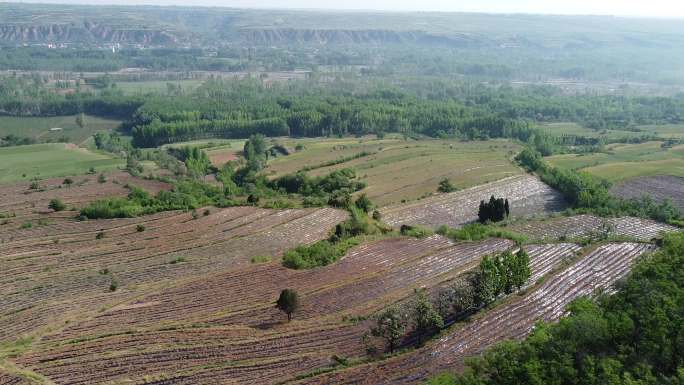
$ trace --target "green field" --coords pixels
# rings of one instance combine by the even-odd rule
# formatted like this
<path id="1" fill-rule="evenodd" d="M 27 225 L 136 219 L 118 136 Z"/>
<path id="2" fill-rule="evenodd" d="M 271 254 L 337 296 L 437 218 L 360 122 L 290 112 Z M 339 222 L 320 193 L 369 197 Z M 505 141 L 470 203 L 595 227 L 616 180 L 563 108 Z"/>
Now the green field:
<path id="1" fill-rule="evenodd" d="M 22 137 L 29 137 L 41 142 L 54 141 L 64 137 L 68 138 L 68 142 L 81 143 L 96 132 L 101 131 L 109 131 L 117 128 L 122 122 L 118 120 L 105 119 L 86 115 L 85 122 L 83 129 L 76 124 L 76 115 L 73 116 L 39 117 L 18 117 L 0 116 L 0 138 L 10 134 Z M 61 130 L 50 131 L 54 128 L 61 128 Z"/>
<path id="2" fill-rule="evenodd" d="M 549 163 L 562 168 L 585 171 L 614 182 L 623 180 L 638 176 L 667 175 L 684 176 L 684 145 L 677 146 L 665 149 L 661 147 L 662 142 L 647 142 L 638 144 L 615 144 L 606 146 L 606 152 L 580 155 L 574 154 L 559 155 L 546 158 Z"/>
<path id="3" fill-rule="evenodd" d="M 71 145 L 60 143 L 44 144 L 0 148 L 0 183 L 22 180 L 26 181 L 35 178 L 45 178 L 84 174 L 93 166 L 97 172 L 114 169 L 125 164 L 124 160 L 115 158 Z"/>
<path id="4" fill-rule="evenodd" d="M 214 138 L 212 139 L 204 139 L 166 144 L 160 147 L 163 148 L 179 148 L 187 146 L 195 147 L 199 147 L 208 152 L 213 151 L 219 151 L 223 149 L 230 149 L 241 150 L 244 146 L 246 139 L 226 139 Z"/>
<path id="5" fill-rule="evenodd" d="M 498 140 L 483 142 L 464 142 L 435 140 L 407 141 L 397 138 L 379 140 L 367 138 L 324 139 L 284 140 L 284 144 L 290 148 L 303 143 L 305 149 L 288 156 L 278 158 L 270 162 L 267 171 L 272 176 L 281 175 L 294 172 L 305 167 L 315 167 L 326 162 L 353 156 L 365 150 L 369 155 L 326 167 L 318 167 L 307 172 L 311 175 L 323 175 L 340 168 L 352 168 L 356 170 L 359 177 L 368 183 L 368 187 L 363 191 L 377 204 L 386 205 L 406 200 L 413 200 L 436 192 L 440 179 L 449 178 L 455 186 L 461 189 L 511 176 L 522 172 L 508 160 L 519 151 L 520 147 L 508 141 Z"/>
<path id="6" fill-rule="evenodd" d="M 684 125 L 663 125 L 637 126 L 638 131 L 614 130 L 594 130 L 575 123 L 549 123 L 540 125 L 539 128 L 546 132 L 555 136 L 570 135 L 574 135 L 592 138 L 602 138 L 608 141 L 639 137 L 646 135 L 654 135 L 663 138 L 684 138 Z"/>

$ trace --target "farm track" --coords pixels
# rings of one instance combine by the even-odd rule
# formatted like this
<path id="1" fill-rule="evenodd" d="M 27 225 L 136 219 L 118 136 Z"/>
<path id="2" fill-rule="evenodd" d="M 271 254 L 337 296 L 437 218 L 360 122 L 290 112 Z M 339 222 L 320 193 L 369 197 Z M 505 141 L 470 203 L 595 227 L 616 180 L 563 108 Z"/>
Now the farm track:
<path id="1" fill-rule="evenodd" d="M 535 240 L 554 239 L 569 239 L 594 235 L 606 232 L 610 235 L 629 237 L 642 241 L 648 241 L 665 233 L 677 231 L 676 227 L 645 219 L 631 217 L 611 218 L 602 218 L 590 215 L 577 215 L 577 216 L 557 218 L 540 221 L 529 221 L 522 224 L 516 224 L 509 226 L 511 230 L 525 235 Z"/>
<path id="2" fill-rule="evenodd" d="M 599 247 L 549 279 L 535 290 L 521 298 L 516 298 L 499 306 L 459 328 L 454 330 L 448 335 L 415 352 L 377 364 L 365 365 L 334 373 L 326 374 L 301 381 L 304 384 L 392 384 L 405 383 L 416 384 L 422 382 L 428 375 L 448 370 L 458 370 L 463 367 L 464 358 L 480 354 L 491 345 L 506 339 L 522 339 L 531 332 L 536 322 L 540 320 L 551 322 L 558 320 L 564 313 L 567 305 L 573 300 L 584 295 L 589 295 L 598 290 L 608 290 L 619 279 L 627 275 L 634 260 L 640 256 L 653 250 L 653 246 L 635 243 L 614 243 Z"/>
<path id="3" fill-rule="evenodd" d="M 451 227 L 458 227 L 477 220 L 477 208 L 481 200 L 488 200 L 491 196 L 507 198 L 511 205 L 511 216 L 516 217 L 529 217 L 562 210 L 566 205 L 561 195 L 535 177 L 528 175 L 521 175 L 507 178 L 494 182 L 447 194 L 443 194 L 404 204 L 389 206 L 380 210 L 386 223 L 395 227 L 405 224 L 410 225 L 419 225 L 436 228 L 441 225 L 447 225 Z"/>

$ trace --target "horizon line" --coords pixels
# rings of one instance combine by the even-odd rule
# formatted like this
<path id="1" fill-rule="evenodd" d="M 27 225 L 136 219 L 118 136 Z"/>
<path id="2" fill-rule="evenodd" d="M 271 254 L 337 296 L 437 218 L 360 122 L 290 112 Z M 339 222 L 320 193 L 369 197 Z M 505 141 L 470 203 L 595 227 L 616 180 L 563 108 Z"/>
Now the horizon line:
<path id="1" fill-rule="evenodd" d="M 0 0 L 0 4 L 17 5 L 53 5 L 95 7 L 119 7 L 124 8 L 128 7 L 139 8 L 147 7 L 170 8 L 193 8 L 268 11 L 326 12 L 371 13 L 401 13 L 456 14 L 499 15 L 544 16 L 589 17 L 600 17 L 651 20 L 683 20 L 684 16 L 654 15 L 616 14 L 608 13 L 572 13 L 550 12 L 508 11 L 448 10 L 424 10 L 373 8 L 316 8 L 304 7 L 241 6 L 198 4 L 188 5 L 155 3 L 129 4 L 119 4 L 108 1 L 98 4 L 81 0 L 77 0 L 71 3 L 67 3 L 60 0 L 53 1 L 47 0 Z"/>

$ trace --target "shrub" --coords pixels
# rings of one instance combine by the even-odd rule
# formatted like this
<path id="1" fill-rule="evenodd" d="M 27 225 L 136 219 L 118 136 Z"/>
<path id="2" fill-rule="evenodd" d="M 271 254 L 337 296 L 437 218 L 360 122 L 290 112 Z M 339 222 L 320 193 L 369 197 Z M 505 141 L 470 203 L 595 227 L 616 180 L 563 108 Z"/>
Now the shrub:
<path id="1" fill-rule="evenodd" d="M 433 234 L 433 231 L 427 228 L 420 226 L 401 225 L 400 232 L 403 235 L 418 238 L 424 238 Z"/>
<path id="2" fill-rule="evenodd" d="M 138 232 L 142 232 L 145 231 L 146 227 L 144 225 L 140 224 L 139 223 L 136 227 L 136 231 Z"/>
<path id="3" fill-rule="evenodd" d="M 356 207 L 362 210 L 366 213 L 368 213 L 372 210 L 374 205 L 373 204 L 370 199 L 365 195 L 367 194 L 361 194 L 357 199 L 355 202 Z"/>
<path id="4" fill-rule="evenodd" d="M 247 202 L 252 205 L 255 205 L 259 203 L 259 196 L 258 196 L 254 194 L 250 194 L 247 199 Z"/>
<path id="5" fill-rule="evenodd" d="M 57 198 L 53 198 L 49 203 L 48 208 L 49 208 L 57 212 L 62 211 L 66 209 L 66 205 L 59 199 Z"/>
<path id="6" fill-rule="evenodd" d="M 73 179 L 69 178 L 66 178 L 64 179 L 62 184 L 68 186 L 72 185 L 74 183 Z"/>
<path id="7" fill-rule="evenodd" d="M 95 239 L 103 239 L 105 237 L 105 233 L 101 231 L 97 233 Z"/>
<path id="8" fill-rule="evenodd" d="M 182 256 L 178 256 L 169 262 L 169 264 L 176 264 L 186 262 L 186 258 Z"/>
<path id="9" fill-rule="evenodd" d="M 451 182 L 448 178 L 444 178 L 439 182 L 438 191 L 443 193 L 447 193 L 457 191 L 457 189 Z"/>
<path id="10" fill-rule="evenodd" d="M 102 173 L 98 175 L 98 182 L 101 183 L 105 183 L 107 180 L 104 174 L 103 175 Z"/>
<path id="11" fill-rule="evenodd" d="M 114 280 L 112 280 L 109 287 L 109 291 L 111 292 L 115 292 L 118 288 L 118 282 Z"/>

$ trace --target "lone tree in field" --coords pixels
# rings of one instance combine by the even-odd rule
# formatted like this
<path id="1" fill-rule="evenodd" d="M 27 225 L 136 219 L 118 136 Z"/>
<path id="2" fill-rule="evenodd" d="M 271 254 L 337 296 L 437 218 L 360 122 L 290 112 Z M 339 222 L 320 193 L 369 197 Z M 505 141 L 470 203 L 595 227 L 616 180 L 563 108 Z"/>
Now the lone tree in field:
<path id="1" fill-rule="evenodd" d="M 382 338 L 387 342 L 389 352 L 392 353 L 400 341 L 404 334 L 406 323 L 404 318 L 400 312 L 396 307 L 391 307 L 383 311 L 383 312 L 378 316 L 376 326 L 371 329 L 371 335 Z"/>
<path id="2" fill-rule="evenodd" d="M 298 309 L 299 305 L 299 300 L 297 292 L 291 289 L 284 289 L 281 293 L 279 298 L 276 302 L 276 307 L 282 311 L 287 314 L 288 322 L 291 321 L 292 314 Z"/>

